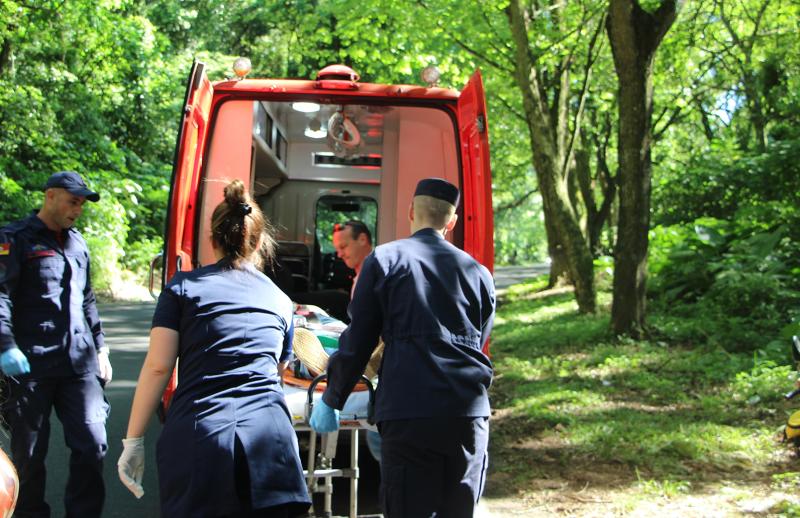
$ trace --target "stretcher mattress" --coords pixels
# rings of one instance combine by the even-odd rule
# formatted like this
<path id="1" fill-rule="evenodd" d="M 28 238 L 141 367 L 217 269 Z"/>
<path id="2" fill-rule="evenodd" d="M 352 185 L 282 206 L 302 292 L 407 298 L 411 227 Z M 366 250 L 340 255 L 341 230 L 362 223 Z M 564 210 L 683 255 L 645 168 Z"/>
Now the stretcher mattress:
<path id="1" fill-rule="evenodd" d="M 367 423 L 369 394 L 367 390 L 352 392 L 346 401 L 344 408 L 340 413 L 340 426 L 345 427 L 356 427 L 376 431 L 376 427 Z M 307 427 L 306 410 L 308 393 L 306 388 L 284 384 L 284 394 L 292 419 L 292 423 L 295 428 Z M 313 400 L 316 405 L 321 399 L 322 391 L 315 391 Z"/>

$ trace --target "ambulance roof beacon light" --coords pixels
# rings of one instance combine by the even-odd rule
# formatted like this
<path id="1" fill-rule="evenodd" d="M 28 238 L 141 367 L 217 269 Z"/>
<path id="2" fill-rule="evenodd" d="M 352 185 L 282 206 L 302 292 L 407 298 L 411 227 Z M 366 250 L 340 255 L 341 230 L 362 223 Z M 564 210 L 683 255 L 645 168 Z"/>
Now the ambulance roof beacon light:
<path id="1" fill-rule="evenodd" d="M 422 70 L 421 75 L 422 79 L 427 85 L 430 88 L 438 86 L 438 84 L 441 74 L 438 68 L 434 65 L 429 65 Z"/>
<path id="2" fill-rule="evenodd" d="M 360 75 L 354 70 L 346 65 L 334 64 L 325 67 L 318 72 L 316 78 L 317 87 L 322 89 L 345 90 L 358 90 L 359 87 L 358 82 Z"/>
<path id="3" fill-rule="evenodd" d="M 233 70 L 235 74 L 240 80 L 245 78 L 250 72 L 252 68 L 251 62 L 249 58 L 243 57 L 238 57 L 234 62 L 233 66 Z"/>
<path id="4" fill-rule="evenodd" d="M 338 64 L 332 64 L 334 65 L 329 65 L 320 70 L 317 74 L 317 80 L 342 80 L 356 82 L 360 79 L 360 75 L 354 70 L 346 65 Z"/>

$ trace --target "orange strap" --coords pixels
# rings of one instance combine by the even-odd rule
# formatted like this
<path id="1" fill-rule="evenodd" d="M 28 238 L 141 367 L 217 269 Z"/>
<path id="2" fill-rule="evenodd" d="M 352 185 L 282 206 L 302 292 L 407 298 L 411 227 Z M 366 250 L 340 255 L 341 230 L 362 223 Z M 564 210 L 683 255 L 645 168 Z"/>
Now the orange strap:
<path id="1" fill-rule="evenodd" d="M 288 385 L 308 389 L 310 386 L 313 380 L 295 377 L 291 370 L 292 369 L 285 369 L 283 375 L 283 382 Z M 353 392 L 358 392 L 368 390 L 366 384 L 361 381 L 354 387 Z M 315 392 L 323 392 L 327 386 L 327 381 L 320 381 L 315 388 Z"/>

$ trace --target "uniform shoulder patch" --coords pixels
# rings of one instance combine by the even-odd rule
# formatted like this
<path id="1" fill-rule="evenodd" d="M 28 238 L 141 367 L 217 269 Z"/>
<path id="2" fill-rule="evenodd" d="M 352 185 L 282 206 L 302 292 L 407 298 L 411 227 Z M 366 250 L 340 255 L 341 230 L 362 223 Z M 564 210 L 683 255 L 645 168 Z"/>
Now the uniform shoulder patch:
<path id="1" fill-rule="evenodd" d="M 11 246 L 11 243 L 0 243 L 0 256 L 10 255 Z"/>

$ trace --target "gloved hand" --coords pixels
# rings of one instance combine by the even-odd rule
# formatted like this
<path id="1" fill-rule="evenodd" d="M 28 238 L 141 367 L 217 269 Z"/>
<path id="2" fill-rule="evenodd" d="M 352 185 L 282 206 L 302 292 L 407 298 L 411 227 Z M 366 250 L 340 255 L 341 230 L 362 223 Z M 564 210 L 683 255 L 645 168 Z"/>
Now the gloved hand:
<path id="1" fill-rule="evenodd" d="M 109 355 L 109 348 L 103 346 L 98 352 L 99 373 L 100 377 L 105 383 L 109 383 L 112 379 L 113 370 L 110 362 Z"/>
<path id="2" fill-rule="evenodd" d="M 323 433 L 329 433 L 339 429 L 339 410 L 333 409 L 320 399 L 313 407 L 311 418 L 309 423 L 315 432 L 322 434 Z"/>
<path id="3" fill-rule="evenodd" d="M 18 348 L 14 347 L 4 352 L 0 356 L 0 368 L 5 375 L 9 376 L 13 376 L 30 373 L 30 365 L 28 360 L 24 353 Z"/>
<path id="4" fill-rule="evenodd" d="M 134 438 L 122 439 L 124 449 L 117 463 L 119 477 L 122 482 L 133 494 L 137 498 L 142 498 L 144 491 L 141 483 L 142 481 L 145 464 L 144 436 Z"/>

